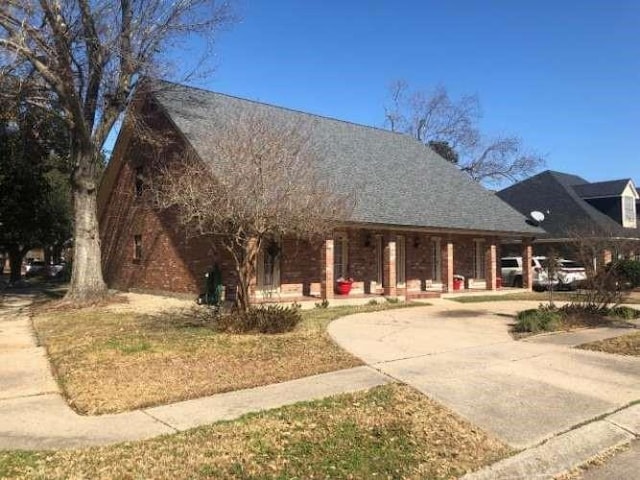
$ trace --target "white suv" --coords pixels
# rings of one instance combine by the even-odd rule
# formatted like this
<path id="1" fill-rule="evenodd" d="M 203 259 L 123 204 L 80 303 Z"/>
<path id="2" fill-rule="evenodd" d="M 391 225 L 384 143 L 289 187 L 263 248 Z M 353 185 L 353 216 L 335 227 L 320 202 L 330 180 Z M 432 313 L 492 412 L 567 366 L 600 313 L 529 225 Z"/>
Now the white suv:
<path id="1" fill-rule="evenodd" d="M 574 290 L 582 281 L 586 280 L 586 275 L 585 268 L 581 265 L 574 261 L 565 259 L 558 260 L 558 268 L 555 277 L 550 279 L 548 275 L 547 266 L 548 258 L 543 256 L 533 256 L 531 266 L 533 270 L 533 278 L 532 287 L 537 290 L 543 290 L 552 286 L 552 288 Z M 501 273 L 503 285 L 508 286 L 519 287 L 523 287 L 522 277 L 523 273 L 522 266 L 522 257 L 517 257 L 503 257 L 501 260 Z"/>

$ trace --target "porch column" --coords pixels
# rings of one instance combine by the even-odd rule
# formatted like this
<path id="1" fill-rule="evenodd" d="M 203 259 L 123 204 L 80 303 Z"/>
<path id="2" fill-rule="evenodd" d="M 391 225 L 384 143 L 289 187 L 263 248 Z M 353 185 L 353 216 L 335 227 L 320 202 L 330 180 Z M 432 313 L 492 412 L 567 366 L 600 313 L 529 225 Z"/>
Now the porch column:
<path id="1" fill-rule="evenodd" d="M 496 239 L 491 239 L 485 243 L 485 274 L 486 290 L 497 290 L 497 254 Z"/>
<path id="2" fill-rule="evenodd" d="M 533 251 L 530 239 L 522 239 L 522 287 L 530 292 L 532 289 L 533 280 L 532 261 Z"/>
<path id="3" fill-rule="evenodd" d="M 334 298 L 334 239 L 328 239 L 324 241 L 321 250 L 322 269 L 323 275 L 321 279 L 321 297 L 328 300 Z"/>
<path id="4" fill-rule="evenodd" d="M 394 239 L 386 242 L 384 249 L 384 261 L 383 290 L 384 296 L 396 296 L 397 292 L 396 287 L 397 283 L 396 266 L 396 243 Z"/>
<path id="5" fill-rule="evenodd" d="M 447 240 L 441 243 L 441 259 L 442 265 L 441 270 L 442 278 L 443 292 L 453 292 L 454 259 L 454 250 L 452 240 Z"/>

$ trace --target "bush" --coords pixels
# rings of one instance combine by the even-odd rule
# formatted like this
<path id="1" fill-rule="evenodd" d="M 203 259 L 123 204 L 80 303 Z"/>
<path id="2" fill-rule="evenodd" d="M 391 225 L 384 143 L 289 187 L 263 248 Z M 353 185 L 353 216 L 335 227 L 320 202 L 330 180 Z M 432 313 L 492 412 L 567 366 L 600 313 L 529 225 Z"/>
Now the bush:
<path id="1" fill-rule="evenodd" d="M 607 268 L 615 270 L 616 278 L 628 288 L 634 288 L 640 286 L 640 261 L 632 260 L 618 260 L 609 264 Z"/>
<path id="2" fill-rule="evenodd" d="M 277 305 L 270 305 L 265 307 L 252 307 L 246 312 L 236 312 L 220 315 L 215 322 L 215 328 L 219 331 L 229 333 L 254 333 L 273 334 L 289 332 L 295 328 L 302 318 L 298 308 L 294 308 Z"/>
<path id="3" fill-rule="evenodd" d="M 546 308 L 540 308 L 536 309 L 530 309 L 519 312 L 516 318 L 516 324 L 514 328 L 515 332 L 525 332 L 536 333 L 542 331 L 552 331 L 558 329 L 562 319 L 561 313 L 554 309 Z"/>
<path id="4" fill-rule="evenodd" d="M 618 306 L 611 309 L 610 308 L 609 315 L 621 319 L 630 320 L 640 318 L 640 311 L 636 309 L 624 306 Z"/>
<path id="5" fill-rule="evenodd" d="M 315 303 L 315 308 L 318 309 L 325 309 L 329 307 L 329 302 L 327 299 L 323 299 L 322 302 L 319 302 Z"/>

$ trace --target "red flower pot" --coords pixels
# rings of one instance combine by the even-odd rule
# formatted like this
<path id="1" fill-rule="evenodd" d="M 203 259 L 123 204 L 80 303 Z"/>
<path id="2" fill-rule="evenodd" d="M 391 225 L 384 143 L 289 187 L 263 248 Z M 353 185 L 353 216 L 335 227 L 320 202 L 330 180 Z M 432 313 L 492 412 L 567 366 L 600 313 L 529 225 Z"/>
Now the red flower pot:
<path id="1" fill-rule="evenodd" d="M 346 281 L 338 281 L 336 285 L 336 290 L 338 294 L 344 295 L 348 295 L 350 292 L 352 286 L 352 282 Z"/>

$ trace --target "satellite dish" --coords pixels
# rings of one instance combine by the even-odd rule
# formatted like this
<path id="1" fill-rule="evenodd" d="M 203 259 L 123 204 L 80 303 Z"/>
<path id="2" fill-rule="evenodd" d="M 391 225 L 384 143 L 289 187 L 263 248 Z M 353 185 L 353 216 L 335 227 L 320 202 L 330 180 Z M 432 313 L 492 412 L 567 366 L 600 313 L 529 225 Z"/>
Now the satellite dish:
<path id="1" fill-rule="evenodd" d="M 545 218 L 545 214 L 539 211 L 533 211 L 531 212 L 530 213 L 530 217 L 534 220 L 539 223 L 543 221 Z"/>

